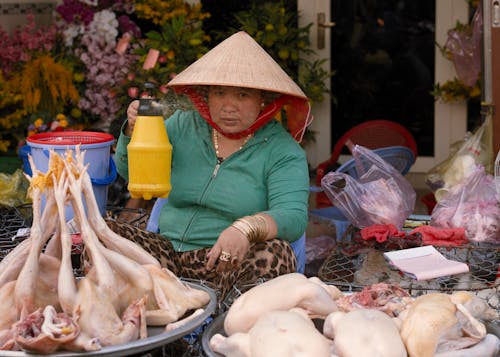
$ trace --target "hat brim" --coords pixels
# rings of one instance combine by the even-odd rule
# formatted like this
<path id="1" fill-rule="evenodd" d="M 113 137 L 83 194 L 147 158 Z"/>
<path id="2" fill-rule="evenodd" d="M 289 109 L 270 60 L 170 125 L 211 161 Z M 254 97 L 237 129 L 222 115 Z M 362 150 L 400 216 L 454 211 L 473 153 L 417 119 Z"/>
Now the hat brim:
<path id="1" fill-rule="evenodd" d="M 172 87 L 181 86 L 210 86 L 214 85 L 252 88 L 299 97 L 307 100 L 307 97 L 301 89 L 269 54 L 246 32 L 241 31 L 229 37 L 173 78 L 166 86 Z"/>

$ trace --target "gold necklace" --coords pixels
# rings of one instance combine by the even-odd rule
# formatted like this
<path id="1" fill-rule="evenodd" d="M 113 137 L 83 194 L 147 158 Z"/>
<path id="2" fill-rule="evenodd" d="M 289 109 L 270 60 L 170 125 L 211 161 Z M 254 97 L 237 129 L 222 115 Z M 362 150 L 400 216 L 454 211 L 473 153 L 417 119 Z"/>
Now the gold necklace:
<path id="1" fill-rule="evenodd" d="M 212 130 L 212 131 L 214 146 L 218 163 L 220 163 L 225 159 L 220 155 L 219 151 L 218 134 L 217 130 L 213 129 Z M 241 145 L 238 149 L 238 151 L 242 149 L 243 147 L 248 141 L 252 136 L 252 134 L 248 134 L 247 136 Z"/>

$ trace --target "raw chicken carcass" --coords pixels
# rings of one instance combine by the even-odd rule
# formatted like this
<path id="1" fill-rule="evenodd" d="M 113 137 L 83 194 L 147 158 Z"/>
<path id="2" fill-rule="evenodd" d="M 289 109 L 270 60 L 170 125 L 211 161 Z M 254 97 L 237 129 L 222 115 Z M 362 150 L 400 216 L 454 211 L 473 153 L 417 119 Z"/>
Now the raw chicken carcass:
<path id="1" fill-rule="evenodd" d="M 318 279 L 310 278 L 298 273 L 290 273 L 275 278 L 254 287 L 244 293 L 236 299 L 230 308 L 226 317 L 224 324 L 225 331 L 230 335 L 239 332 L 248 332 L 257 320 L 263 315 L 275 310 L 287 310 L 297 307 L 304 309 L 308 313 L 311 318 L 317 317 L 324 318 L 330 313 L 337 310 L 334 298 L 341 294 L 339 290 L 332 286 L 328 286 Z"/>
<path id="2" fill-rule="evenodd" d="M 252 328 L 247 333 L 239 332 L 227 337 L 220 334 L 214 335 L 210 340 L 210 347 L 216 352 L 228 357 L 303 357 L 307 356 L 322 357 L 330 357 L 332 352 L 332 342 L 320 333 L 312 321 L 302 309 L 293 309 L 289 311 L 272 311 L 260 317 Z"/>
<path id="3" fill-rule="evenodd" d="M 153 280 L 155 301 L 157 305 L 157 309 L 146 311 L 146 320 L 148 325 L 156 326 L 169 324 L 178 320 L 187 312 L 194 308 L 200 308 L 206 305 L 210 299 L 209 295 L 203 290 L 192 288 L 185 284 L 176 276 L 172 272 L 166 268 L 161 269 L 153 265 L 146 265 L 145 267 L 150 273 Z"/>
<path id="4" fill-rule="evenodd" d="M 89 274 L 79 281 L 77 292 L 73 291 L 69 295 L 75 296 L 73 316 L 78 316 L 78 323 L 83 334 L 93 338 L 97 338 L 102 346 L 121 344 L 135 340 L 145 333 L 144 319 L 146 294 L 142 297 L 129 303 L 124 312 L 119 310 L 119 295 L 120 287 L 116 276 L 116 272 L 111 266 L 120 267 L 122 263 L 114 260 L 116 256 L 101 244 L 96 234 L 91 228 L 86 218 L 82 197 L 81 187 L 83 178 L 87 176 L 86 170 L 82 171 L 78 178 L 73 174 L 69 159 L 64 163 L 68 177 L 68 188 L 71 193 L 72 204 L 75 216 L 80 226 L 82 239 L 92 261 L 95 274 Z M 121 256 L 122 260 L 127 264 L 127 258 Z"/>
<path id="5" fill-rule="evenodd" d="M 97 339 L 100 345 L 105 346 L 127 343 L 140 337 L 141 328 L 143 327 L 141 318 L 145 313 L 145 303 L 144 298 L 129 305 L 121 317 L 117 314 L 108 296 L 103 293 L 102 289 L 88 278 L 84 278 L 79 283 L 77 300 L 78 302 L 76 315 L 81 309 L 81 317 L 77 320 L 83 333 L 92 339 Z M 85 348 L 86 344 L 78 345 L 79 348 Z"/>
<path id="6" fill-rule="evenodd" d="M 384 312 L 391 317 L 396 317 L 400 312 L 405 310 L 414 299 L 409 295 L 407 291 L 394 284 L 380 283 L 364 287 L 361 291 L 349 295 L 345 295 L 335 301 L 340 310 L 346 312 L 362 308 L 376 309 Z"/>
<path id="7" fill-rule="evenodd" d="M 495 335 L 491 334 L 487 334 L 483 340 L 477 344 L 471 347 L 464 349 L 439 353 L 436 354 L 435 357 L 497 357 L 500 353 L 500 339 Z"/>
<path id="8" fill-rule="evenodd" d="M 0 350 L 9 350 L 13 348 L 14 344 L 14 330 L 10 327 L 17 321 L 18 315 L 16 309 L 12 308 L 15 304 L 14 291 L 16 282 L 15 280 L 7 283 L 0 287 L 0 301 L 2 302 L 0 305 Z"/>
<path id="9" fill-rule="evenodd" d="M 407 355 L 405 347 L 401 339 L 398 328 L 393 319 L 386 314 L 378 310 L 368 309 L 360 309 L 346 313 L 338 311 L 330 314 L 325 321 L 323 328 L 323 332 L 325 336 L 333 339 L 336 354 L 341 357 L 377 356 L 390 357 L 406 357 Z"/>
<path id="10" fill-rule="evenodd" d="M 463 349 L 474 345 L 481 341 L 486 335 L 486 327 L 472 315 L 467 306 L 473 311 L 477 309 L 477 314 L 483 316 L 493 316 L 490 312 L 485 309 L 470 293 L 460 292 L 451 295 L 440 293 L 431 293 L 418 297 L 409 308 L 400 315 L 402 321 L 401 336 L 405 344 L 410 357 L 433 357 L 435 353 Z"/>
<path id="11" fill-rule="evenodd" d="M 33 223 L 30 232 L 30 242 L 28 254 L 21 269 L 17 278 L 14 292 L 16 308 L 21 319 L 22 319 L 39 308 L 42 308 L 49 304 L 57 307 L 59 305 L 57 297 L 57 276 L 54 280 L 52 272 L 50 272 L 52 279 L 43 279 L 41 275 L 49 273 L 48 271 L 42 271 L 40 265 L 40 258 L 44 246 L 51 235 L 55 226 L 53 223 L 46 223 L 42 221 L 41 201 L 44 190 L 46 191 L 44 175 L 40 172 L 35 170 L 30 180 L 30 192 L 33 202 Z M 46 218 L 46 212 L 53 210 L 54 202 L 47 202 L 43 217 Z"/>
<path id="12" fill-rule="evenodd" d="M 14 325 L 14 338 L 16 343 L 24 350 L 45 354 L 52 353 L 61 348 L 62 345 L 73 342 L 80 332 L 79 326 L 69 316 L 64 313 L 57 313 L 53 306 L 47 305 L 43 310 L 39 309 Z"/>

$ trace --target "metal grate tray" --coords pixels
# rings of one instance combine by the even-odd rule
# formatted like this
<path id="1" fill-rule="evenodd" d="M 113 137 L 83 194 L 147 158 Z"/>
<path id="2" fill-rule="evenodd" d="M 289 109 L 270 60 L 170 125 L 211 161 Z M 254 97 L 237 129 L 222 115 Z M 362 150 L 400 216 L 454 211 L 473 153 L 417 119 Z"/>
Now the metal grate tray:
<path id="1" fill-rule="evenodd" d="M 31 210 L 24 206 L 19 207 L 10 208 L 4 207 L 0 208 L 0 261 L 14 248 L 22 241 L 27 237 L 15 237 L 19 229 L 29 227 L 29 223 L 31 220 Z"/>
<path id="2" fill-rule="evenodd" d="M 338 245 L 325 260 L 318 271 L 318 277 L 326 282 L 334 284 L 343 290 L 352 291 L 359 291 L 365 286 L 379 282 L 397 284 L 408 291 L 413 297 L 429 292 L 439 292 L 452 293 L 453 291 L 464 290 L 473 292 L 484 299 L 494 308 L 500 311 L 500 273 L 499 269 L 500 259 L 500 246 L 481 246 L 471 245 L 459 247 L 435 247 L 443 255 L 449 259 L 466 263 L 469 267 L 470 271 L 466 273 L 449 276 L 423 281 L 417 281 L 403 274 L 399 270 L 392 267 L 380 257 L 384 251 L 364 251 L 358 254 L 350 255 L 345 253 L 345 246 Z"/>

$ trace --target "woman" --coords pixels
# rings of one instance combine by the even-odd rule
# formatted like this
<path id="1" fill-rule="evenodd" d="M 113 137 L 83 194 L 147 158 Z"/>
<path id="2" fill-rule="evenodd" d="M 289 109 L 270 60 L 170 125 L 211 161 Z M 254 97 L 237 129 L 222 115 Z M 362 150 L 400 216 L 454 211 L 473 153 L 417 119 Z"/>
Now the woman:
<path id="1" fill-rule="evenodd" d="M 240 32 L 225 40 L 173 79 L 168 86 L 189 96 L 197 110 L 175 112 L 165 123 L 172 149 L 171 193 L 160 214 L 159 224 L 164 250 L 159 259 L 178 276 L 210 282 L 224 296 L 235 285 L 249 285 L 261 278 L 268 279 L 297 270 L 295 257 L 289 243 L 299 239 L 306 229 L 309 179 L 306 157 L 302 148 L 274 117 L 284 104 L 288 106 L 287 119 L 293 134 L 300 139 L 307 121 L 309 107 L 306 96 L 269 55 L 246 33 Z M 118 140 L 115 158 L 119 174 L 128 179 L 127 154 L 126 147 L 130 140 L 137 114 L 138 101 L 133 101 L 127 111 L 128 119 Z M 133 239 L 130 227 L 124 228 L 114 224 L 113 228 L 123 235 Z"/>

